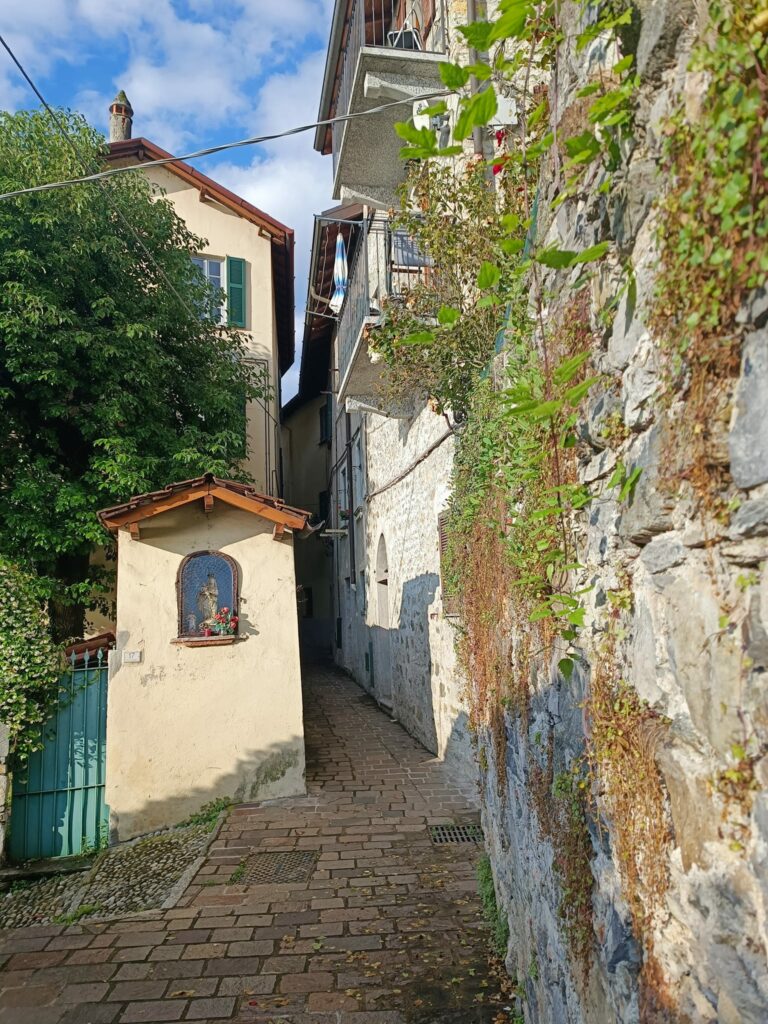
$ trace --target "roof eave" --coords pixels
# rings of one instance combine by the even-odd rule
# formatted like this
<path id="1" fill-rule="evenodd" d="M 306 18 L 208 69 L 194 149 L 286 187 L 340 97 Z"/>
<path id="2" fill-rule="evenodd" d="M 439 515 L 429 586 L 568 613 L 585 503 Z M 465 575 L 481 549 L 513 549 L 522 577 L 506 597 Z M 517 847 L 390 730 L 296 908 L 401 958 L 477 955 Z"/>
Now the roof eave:
<path id="1" fill-rule="evenodd" d="M 318 117 L 318 121 L 325 121 L 329 118 L 333 99 L 333 92 L 347 10 L 347 0 L 336 0 L 332 22 L 326 58 Z M 318 125 L 315 132 L 314 147 L 316 151 L 323 153 L 325 149 L 325 138 L 327 130 L 327 125 Z"/>
<path id="2" fill-rule="evenodd" d="M 278 324 L 278 365 L 281 376 L 293 365 L 295 354 L 294 306 L 295 302 L 294 279 L 294 260 L 295 238 L 294 231 L 244 199 L 181 160 L 175 160 L 163 166 L 200 190 L 204 194 L 265 231 L 270 237 L 274 248 L 272 256 L 275 302 Z M 112 161 L 135 154 L 139 161 L 172 158 L 170 154 L 149 140 L 142 137 L 107 144 L 107 160 Z M 278 258 L 284 265 L 285 284 L 279 291 L 275 271 Z"/>

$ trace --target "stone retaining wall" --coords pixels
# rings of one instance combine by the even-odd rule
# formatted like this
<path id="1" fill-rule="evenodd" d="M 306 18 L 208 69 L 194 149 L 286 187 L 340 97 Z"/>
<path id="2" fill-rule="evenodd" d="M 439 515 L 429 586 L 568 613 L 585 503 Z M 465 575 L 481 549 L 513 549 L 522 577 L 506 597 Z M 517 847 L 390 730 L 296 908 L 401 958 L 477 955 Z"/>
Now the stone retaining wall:
<path id="1" fill-rule="evenodd" d="M 608 196 L 598 193 L 595 176 L 580 202 L 566 203 L 553 215 L 546 212 L 559 184 L 549 161 L 540 180 L 538 242 L 576 251 L 610 238 L 634 267 L 637 289 L 634 307 L 625 295 L 610 328 L 601 327 L 595 315 L 619 284 L 617 266 L 599 270 L 592 280 L 591 316 L 598 338 L 596 362 L 607 383 L 593 391 L 582 432 L 580 474 L 595 496 L 576 528 L 583 571 L 576 584 L 590 587 L 579 667 L 570 681 L 542 671 L 535 681 L 528 723 L 507 718 L 506 793 L 498 790 L 491 742 L 485 749 L 484 825 L 499 893 L 512 925 L 508 964 L 525 989 L 525 1020 L 539 1024 L 604 1024 L 651 1020 L 756 1024 L 768 1020 L 767 906 L 768 892 L 768 765 L 764 756 L 754 761 L 756 789 L 742 807 L 726 800 L 717 781 L 733 762 L 732 747 L 748 739 L 765 752 L 768 721 L 768 580 L 763 568 L 768 551 L 768 304 L 762 291 L 739 318 L 745 328 L 741 370 L 728 419 L 719 426 L 711 467 L 730 471 L 736 491 L 729 523 L 701 515 L 683 472 L 678 406 L 665 400 L 662 343 L 647 327 L 658 265 L 654 200 L 664 185 L 659 169 L 665 118 L 683 99 L 694 105 L 703 83 L 686 69 L 696 30 L 696 7 L 687 0 L 641 0 L 636 59 L 641 76 L 634 152 Z M 608 592 L 627 590 L 628 627 L 615 649 L 615 672 L 670 723 L 655 747 L 655 762 L 663 780 L 671 838 L 668 891 L 645 946 L 633 935 L 617 865 L 616 836 L 609 820 L 592 825 L 595 955 L 585 980 L 570 961 L 558 911 L 562 890 L 553 866 L 554 850 L 540 831 L 531 790 L 532 771 L 552 739 L 554 773 L 568 768 L 585 750 L 583 703 L 597 668 Z M 587 82 L 594 51 L 571 48 L 562 62 L 553 121 L 562 121 L 573 107 L 576 90 Z M 607 483 L 618 461 L 643 470 L 630 501 L 621 501 Z M 650 992 L 638 982 L 651 940 L 658 969 Z M 578 32 L 576 8 L 564 6 L 562 27 L 566 36 Z M 561 287 L 546 314 L 550 322 L 564 311 Z M 651 1011 L 654 994 L 668 1007 Z M 544 277 L 545 290 L 561 278 Z"/>

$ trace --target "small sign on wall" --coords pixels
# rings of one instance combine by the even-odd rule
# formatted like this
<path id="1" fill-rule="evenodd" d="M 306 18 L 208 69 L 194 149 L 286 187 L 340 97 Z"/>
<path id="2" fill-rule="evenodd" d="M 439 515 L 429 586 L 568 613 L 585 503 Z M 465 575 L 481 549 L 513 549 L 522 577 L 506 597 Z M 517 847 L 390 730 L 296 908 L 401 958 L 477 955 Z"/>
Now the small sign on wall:
<path id="1" fill-rule="evenodd" d="M 137 664 L 142 662 L 142 652 L 139 650 L 123 650 L 122 655 L 122 664 Z"/>

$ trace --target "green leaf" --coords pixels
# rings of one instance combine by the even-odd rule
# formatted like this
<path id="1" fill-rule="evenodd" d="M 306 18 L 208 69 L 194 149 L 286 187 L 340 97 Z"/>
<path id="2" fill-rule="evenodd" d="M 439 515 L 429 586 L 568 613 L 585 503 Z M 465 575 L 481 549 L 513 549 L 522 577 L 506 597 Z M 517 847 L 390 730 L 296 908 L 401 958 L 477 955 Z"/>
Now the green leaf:
<path id="1" fill-rule="evenodd" d="M 575 664 L 572 658 L 564 658 L 559 660 L 558 664 L 558 668 L 560 672 L 566 680 L 570 680 L 573 674 Z"/>
<path id="2" fill-rule="evenodd" d="M 485 81 L 491 78 L 493 74 L 493 69 L 487 63 L 479 62 L 467 66 L 466 69 L 470 75 L 474 75 L 479 81 Z"/>
<path id="3" fill-rule="evenodd" d="M 634 61 L 634 57 L 632 54 L 628 54 L 617 63 L 613 68 L 613 73 L 619 75 L 630 68 Z"/>
<path id="4" fill-rule="evenodd" d="M 442 115 L 446 113 L 448 109 L 446 101 L 441 100 L 417 111 L 420 117 L 434 117 Z"/>
<path id="5" fill-rule="evenodd" d="M 494 264 L 488 261 L 484 261 L 479 270 L 476 283 L 479 290 L 487 290 L 496 286 L 500 279 L 501 275 L 500 269 Z"/>
<path id="6" fill-rule="evenodd" d="M 503 251 L 509 255 L 514 255 L 522 251 L 524 247 L 524 241 L 521 239 L 512 238 L 514 239 L 501 239 L 500 246 Z"/>
<path id="7" fill-rule="evenodd" d="M 463 88 L 467 83 L 469 79 L 469 73 L 467 69 L 457 64 L 446 62 L 440 62 L 439 67 L 440 75 L 443 83 L 448 89 L 455 90 Z"/>
<path id="8" fill-rule="evenodd" d="M 508 4 L 502 7 L 503 12 L 493 25 L 489 42 L 498 41 L 504 39 L 512 39 L 521 37 L 529 16 L 532 11 L 532 5 L 530 0 L 509 0 Z"/>
<path id="9" fill-rule="evenodd" d="M 582 382 L 567 390 L 564 397 L 568 404 L 575 407 L 579 404 L 596 382 L 600 380 L 600 376 L 594 376 Z"/>
<path id="10" fill-rule="evenodd" d="M 421 331 L 419 332 L 415 332 L 403 338 L 399 341 L 400 345 L 416 346 L 429 344 L 433 343 L 435 339 L 433 333 L 428 331 Z"/>
<path id="11" fill-rule="evenodd" d="M 541 403 L 537 403 L 530 408 L 525 409 L 521 406 L 513 406 L 510 410 L 510 414 L 514 415 L 518 414 L 535 421 L 544 419 L 548 419 L 557 414 L 563 407 L 563 400 L 550 400 Z"/>
<path id="12" fill-rule="evenodd" d="M 570 382 L 578 371 L 591 356 L 591 350 L 585 350 L 560 362 L 553 372 L 553 379 L 555 383 L 560 385 Z"/>
<path id="13" fill-rule="evenodd" d="M 625 481 L 618 496 L 618 500 L 622 501 L 628 498 L 634 490 L 637 481 L 642 473 L 642 467 L 636 467 Z"/>
<path id="14" fill-rule="evenodd" d="M 555 269 L 561 269 L 569 267 L 578 254 L 577 252 L 569 250 L 559 250 L 554 248 L 550 248 L 542 251 L 535 256 L 536 261 L 548 267 Z"/>
<path id="15" fill-rule="evenodd" d="M 442 306 L 438 312 L 437 319 L 440 324 L 445 326 L 455 324 L 461 315 L 459 310 L 455 308 L 446 306 Z"/>
<path id="16" fill-rule="evenodd" d="M 548 108 L 548 101 L 544 99 L 532 112 L 528 118 L 527 125 L 529 130 L 533 129 L 542 119 Z"/>
<path id="17" fill-rule="evenodd" d="M 566 140 L 565 145 L 566 152 L 569 157 L 572 164 L 589 163 L 600 153 L 601 149 L 600 143 L 592 132 L 585 131 L 580 134 Z"/>
<path id="18" fill-rule="evenodd" d="M 475 21 L 468 25 L 458 26 L 458 30 L 464 37 L 472 48 L 482 52 L 487 50 L 495 27 L 494 23 L 483 21 Z"/>
<path id="19" fill-rule="evenodd" d="M 400 158 L 406 160 L 427 160 L 438 155 L 437 150 L 430 148 L 408 146 L 400 149 L 399 154 Z"/>
<path id="20" fill-rule="evenodd" d="M 612 475 L 606 486 L 611 489 L 622 484 L 626 477 L 626 470 L 623 462 L 619 461 L 616 466 Z"/>
<path id="21" fill-rule="evenodd" d="M 604 241 L 588 248 L 582 251 L 576 255 L 572 262 L 574 264 L 582 264 L 599 260 L 604 256 L 610 247 L 610 242 Z"/>
<path id="22" fill-rule="evenodd" d="M 585 610 L 582 606 L 568 613 L 566 616 L 567 621 L 573 625 L 580 628 L 583 627 L 585 618 Z"/>
<path id="23" fill-rule="evenodd" d="M 497 99 L 493 87 L 488 87 L 468 99 L 462 100 L 463 108 L 458 116 L 454 130 L 454 139 L 461 140 L 468 138 L 475 126 L 482 126 L 488 123 L 496 113 L 497 107 Z"/>

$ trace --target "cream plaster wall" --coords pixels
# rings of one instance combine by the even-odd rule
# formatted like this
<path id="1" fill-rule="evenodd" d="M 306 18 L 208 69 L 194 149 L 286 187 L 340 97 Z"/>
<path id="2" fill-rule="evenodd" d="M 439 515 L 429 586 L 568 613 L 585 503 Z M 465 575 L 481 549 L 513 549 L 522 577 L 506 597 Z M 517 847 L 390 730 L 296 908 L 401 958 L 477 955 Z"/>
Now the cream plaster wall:
<path id="1" fill-rule="evenodd" d="M 292 538 L 287 531 L 282 541 L 274 541 L 270 522 L 219 503 L 207 516 L 197 504 L 161 514 L 142 525 L 141 540 L 133 540 L 125 529 L 119 532 L 119 551 L 117 645 L 110 664 L 117 667 L 109 683 L 107 738 L 106 797 L 111 813 L 113 838 L 121 840 L 178 822 L 217 796 L 247 801 L 295 795 L 305 792 L 302 706 Z M 170 643 L 177 636 L 176 574 L 184 555 L 204 549 L 219 550 L 235 559 L 240 573 L 240 637 L 232 646 L 191 648 Z M 124 651 L 140 651 L 140 664 L 121 664 Z"/>
<path id="2" fill-rule="evenodd" d="M 162 190 L 191 231 L 207 241 L 200 255 L 224 259 L 228 255 L 246 260 L 246 322 L 244 331 L 249 356 L 266 364 L 274 394 L 266 403 L 251 403 L 248 412 L 248 439 L 250 452 L 248 467 L 258 490 L 271 494 L 278 494 L 279 430 L 279 383 L 276 322 L 272 270 L 272 244 L 270 238 L 261 234 L 258 226 L 211 200 L 201 200 L 200 190 L 185 182 L 162 166 L 146 169 L 145 174 L 158 191 Z"/>

